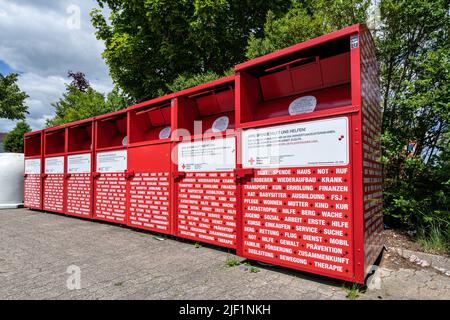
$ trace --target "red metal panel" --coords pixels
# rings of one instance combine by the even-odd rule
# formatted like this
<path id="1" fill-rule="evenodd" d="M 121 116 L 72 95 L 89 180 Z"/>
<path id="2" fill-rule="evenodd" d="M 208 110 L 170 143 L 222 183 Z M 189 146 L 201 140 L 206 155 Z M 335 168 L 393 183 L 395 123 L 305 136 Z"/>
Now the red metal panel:
<path id="1" fill-rule="evenodd" d="M 96 178 L 94 184 L 95 202 L 93 218 L 95 219 L 113 222 L 121 224 L 126 224 L 126 196 L 127 180 L 124 173 L 103 173 Z"/>
<path id="2" fill-rule="evenodd" d="M 64 213 L 64 174 L 47 174 L 44 178 L 43 191 L 44 189 L 43 196 L 43 210 L 55 212 L 60 213 Z"/>
<path id="3" fill-rule="evenodd" d="M 270 174 L 272 169 L 257 169 L 251 174 L 244 172 L 242 180 L 243 250 L 240 254 L 253 259 L 361 283 L 381 249 L 382 214 L 381 209 L 381 168 L 379 164 L 379 153 L 380 113 L 378 97 L 379 92 L 373 42 L 367 29 L 362 25 L 355 25 L 321 37 L 299 44 L 236 66 L 237 75 L 236 104 L 238 130 L 267 127 L 277 124 L 308 121 L 347 114 L 348 122 L 349 156 L 350 162 L 347 166 L 308 167 L 311 171 L 302 166 L 282 167 L 275 175 Z M 310 95 L 316 98 L 317 104 L 313 110 L 302 114 L 288 114 L 288 106 L 299 96 Z M 319 169 L 329 169 L 329 178 L 342 178 L 346 181 L 339 186 L 346 191 L 322 192 L 316 189 L 321 183 Z M 317 82 L 317 70 L 304 68 L 309 64 L 295 66 L 301 58 L 319 56 L 321 82 L 321 88 L 312 90 Z M 274 78 L 283 67 L 290 72 L 290 81 L 299 82 L 294 90 L 291 82 L 276 81 L 269 86 L 264 84 L 267 78 Z M 316 182 L 291 183 L 284 185 L 278 181 L 279 177 L 312 179 Z M 301 193 L 310 198 L 296 203 L 291 197 L 299 197 Z M 311 210 L 293 207 L 294 203 L 308 205 Z M 306 188 L 304 192 L 279 189 L 284 188 Z M 310 230 L 322 231 L 322 235 L 312 237 Z M 312 86 L 300 95 L 294 92 Z M 277 154 L 270 154 L 267 158 L 277 159 Z M 241 144 L 241 156 L 247 147 Z M 336 213 L 329 213 L 332 205 Z M 317 244 L 314 239 L 324 241 Z M 273 92 L 269 97 L 266 92 Z M 323 208 L 315 205 L 330 207 Z"/>
<path id="4" fill-rule="evenodd" d="M 42 160 L 43 148 L 43 136 L 42 131 L 35 131 L 37 132 L 26 133 L 24 136 L 24 155 L 25 159 L 24 164 L 24 207 L 32 209 L 42 210 L 42 177 L 41 177 L 43 166 Z"/>
<path id="5" fill-rule="evenodd" d="M 237 199 L 239 192 L 235 174 L 236 162 L 235 115 L 234 109 L 235 91 L 234 77 L 228 77 L 176 93 L 172 110 L 172 121 L 174 129 L 182 129 L 185 133 L 182 138 L 183 142 L 174 145 L 174 155 L 177 159 L 174 174 L 175 179 L 173 205 L 175 222 L 174 231 L 177 236 L 229 248 L 237 248 L 237 224 L 238 208 Z M 201 121 L 201 129 L 194 128 L 194 121 Z M 179 134 L 173 136 L 173 141 L 181 141 Z M 226 123 L 218 121 L 224 119 Z"/>
<path id="6" fill-rule="evenodd" d="M 41 178 L 41 174 L 26 174 L 24 178 L 24 207 L 29 208 L 41 210 L 42 209 L 41 204 L 41 190 L 42 186 L 41 184 L 42 180 Z"/>
<path id="7" fill-rule="evenodd" d="M 128 119 L 127 112 L 124 110 L 103 115 L 95 118 L 94 127 L 94 139 L 95 153 L 94 166 L 95 170 L 93 174 L 94 181 L 93 219 L 102 220 L 122 224 L 126 224 L 126 218 L 128 182 L 129 176 L 127 170 L 127 148 L 126 150 Z"/>
<path id="8" fill-rule="evenodd" d="M 190 172 L 180 179 L 178 186 L 178 231 L 177 235 L 181 237 L 231 248 L 236 248 L 236 223 L 237 209 L 236 195 L 237 187 L 234 172 L 222 172 Z"/>
<path id="9" fill-rule="evenodd" d="M 64 213 L 65 209 L 65 179 L 64 179 L 66 167 L 65 163 L 66 141 L 66 130 L 64 125 L 44 130 L 44 154 L 43 165 L 44 169 L 43 180 L 43 210 L 60 213 Z"/>
<path id="10" fill-rule="evenodd" d="M 342 279 L 351 280 L 354 276 L 353 238 L 354 212 L 352 205 L 352 162 L 344 166 L 318 166 L 284 167 L 273 169 L 253 169 L 253 173 L 243 178 L 242 202 L 243 230 L 243 257 L 292 268 Z"/>
<path id="11" fill-rule="evenodd" d="M 69 124 L 67 130 L 67 135 L 66 176 L 66 196 L 65 211 L 67 215 L 88 218 L 92 218 L 93 204 L 93 183 L 92 174 L 94 161 L 93 156 L 94 134 L 95 132 L 93 118 L 85 120 L 79 121 Z"/>
<path id="12" fill-rule="evenodd" d="M 364 28 L 360 35 L 361 69 L 361 75 L 362 129 L 363 161 L 364 179 L 363 183 L 364 187 L 364 234 L 365 276 L 369 272 L 373 264 L 382 250 L 384 241 L 382 233 L 383 229 L 382 196 L 382 166 L 380 161 L 381 155 L 381 142 L 380 138 L 382 117 L 379 94 L 379 89 L 378 66 L 375 54 L 375 45 L 368 29 Z"/>
<path id="13" fill-rule="evenodd" d="M 129 226 L 168 234 L 172 234 L 171 204 L 170 200 L 173 181 L 171 173 L 171 142 L 135 147 L 128 148 L 128 168 L 132 175 L 129 182 L 129 196 L 128 221 Z"/>
<path id="14" fill-rule="evenodd" d="M 91 202 L 92 194 L 92 182 L 91 173 L 82 173 L 78 174 L 71 174 L 67 179 L 67 191 L 66 214 L 73 216 L 86 217 L 88 218 L 92 216 L 92 206 Z"/>

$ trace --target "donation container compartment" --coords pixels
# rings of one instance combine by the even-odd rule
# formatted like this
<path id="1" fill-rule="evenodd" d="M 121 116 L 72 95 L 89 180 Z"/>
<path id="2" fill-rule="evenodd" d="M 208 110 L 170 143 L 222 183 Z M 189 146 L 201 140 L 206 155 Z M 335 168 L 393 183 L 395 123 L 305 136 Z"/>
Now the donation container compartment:
<path id="1" fill-rule="evenodd" d="M 127 130 L 127 115 L 126 111 L 120 111 L 95 118 L 95 143 L 96 147 L 95 152 L 95 173 L 93 174 L 94 180 L 94 204 L 93 219 L 108 221 L 121 224 L 126 224 L 126 208 L 127 186 L 127 151 L 126 147 L 128 143 Z"/>
<path id="2" fill-rule="evenodd" d="M 242 169 L 240 173 L 242 184 L 242 255 L 247 258 L 355 282 L 362 282 L 382 248 L 381 235 L 382 224 L 381 205 L 381 167 L 379 161 L 380 108 L 378 98 L 377 69 L 372 39 L 364 26 L 356 25 L 279 51 L 236 66 L 237 106 L 237 126 L 240 130 Z"/>
<path id="3" fill-rule="evenodd" d="M 44 130 L 44 165 L 43 188 L 43 210 L 60 213 L 64 213 L 65 183 L 64 179 L 65 171 L 66 132 L 65 127 L 55 127 Z"/>
<path id="4" fill-rule="evenodd" d="M 42 167 L 43 169 L 42 161 L 43 149 L 42 151 L 43 143 L 43 131 L 35 131 L 37 132 L 27 133 L 24 136 L 24 155 L 25 159 L 24 166 L 24 207 L 28 208 L 42 210 Z"/>
<path id="5" fill-rule="evenodd" d="M 236 157 L 235 116 L 234 105 L 234 77 L 229 77 L 189 89 L 176 94 L 174 114 L 176 133 L 173 138 L 180 141 L 176 146 L 177 169 L 174 174 L 176 180 L 177 194 L 176 205 L 177 230 L 176 234 L 180 237 L 230 248 L 237 248 L 237 203 L 238 193 L 237 184 L 235 179 Z"/>
<path id="6" fill-rule="evenodd" d="M 128 156 L 129 198 L 127 212 L 127 222 L 129 226 L 167 234 L 172 234 L 173 218 L 171 207 L 171 200 L 173 184 L 171 153 L 172 144 L 171 139 L 172 128 L 171 123 L 171 99 L 167 96 L 130 107 L 128 111 L 129 117 L 128 135 L 129 139 Z"/>
<path id="7" fill-rule="evenodd" d="M 67 130 L 68 147 L 67 160 L 66 189 L 66 214 L 68 215 L 88 218 L 92 217 L 92 207 L 93 191 L 92 187 L 93 183 L 92 174 L 93 158 L 92 160 L 93 150 L 93 142 L 94 132 L 93 119 L 88 119 L 69 124 Z"/>

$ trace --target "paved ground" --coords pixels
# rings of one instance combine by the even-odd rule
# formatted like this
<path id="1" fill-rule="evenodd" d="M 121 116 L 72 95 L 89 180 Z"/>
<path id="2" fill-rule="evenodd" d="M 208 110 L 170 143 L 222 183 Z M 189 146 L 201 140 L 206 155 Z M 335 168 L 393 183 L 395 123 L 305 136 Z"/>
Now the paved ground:
<path id="1" fill-rule="evenodd" d="M 0 210 L 0 299 L 346 299 L 347 293 L 342 282 L 276 267 L 264 267 L 257 265 L 259 272 L 253 273 L 244 264 L 229 268 L 225 266 L 225 261 L 234 255 L 215 247 L 203 246 L 198 248 L 191 242 L 170 239 L 160 240 L 150 233 L 135 231 L 126 228 L 103 223 L 96 223 L 58 215 L 31 211 L 24 209 Z M 422 269 L 397 267 L 395 261 L 387 258 L 382 262 L 381 278 L 375 289 L 359 295 L 363 299 L 433 298 L 450 299 L 450 278 L 427 268 Z M 81 290 L 69 290 L 66 284 L 76 285 L 77 266 L 81 273 Z M 68 271 L 76 272 L 72 275 L 67 272 L 69 266 L 76 266 Z"/>

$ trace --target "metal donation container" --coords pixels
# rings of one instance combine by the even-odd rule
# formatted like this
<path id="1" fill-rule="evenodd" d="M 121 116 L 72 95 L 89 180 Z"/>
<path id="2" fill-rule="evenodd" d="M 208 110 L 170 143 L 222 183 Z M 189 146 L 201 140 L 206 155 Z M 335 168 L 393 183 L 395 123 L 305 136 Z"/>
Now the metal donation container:
<path id="1" fill-rule="evenodd" d="M 373 41 L 366 25 L 355 25 L 237 65 L 234 76 L 221 79 L 132 106 L 128 109 L 65 125 L 25 134 L 24 203 L 25 207 L 108 221 L 234 249 L 243 257 L 267 263 L 305 271 L 354 282 L 364 282 L 382 248 L 382 170 L 380 159 L 381 110 L 379 100 L 378 69 Z"/>
<path id="2" fill-rule="evenodd" d="M 127 132 L 127 112 L 125 110 L 103 115 L 95 118 L 95 171 L 93 175 L 94 181 L 94 204 L 93 219 L 108 221 L 121 224 L 126 224 L 127 173 L 127 151 L 126 147 L 128 143 Z"/>
<path id="3" fill-rule="evenodd" d="M 36 131 L 31 133 L 26 133 L 24 136 L 24 155 L 25 159 L 24 164 L 24 207 L 33 209 L 42 210 L 42 172 L 43 164 L 42 166 L 43 144 L 43 131 Z"/>
<path id="4" fill-rule="evenodd" d="M 88 218 L 92 217 L 93 181 L 92 174 L 93 162 L 93 141 L 94 133 L 93 118 L 85 120 L 79 121 L 69 124 L 67 130 L 68 147 L 67 156 L 66 193 L 66 214 L 68 215 Z"/>
<path id="5" fill-rule="evenodd" d="M 60 213 L 64 213 L 64 194 L 65 184 L 64 177 L 65 171 L 66 129 L 62 126 L 44 129 L 44 164 L 43 187 L 43 210 Z"/>
<path id="6" fill-rule="evenodd" d="M 231 248 L 237 248 L 237 221 L 238 217 L 237 206 L 238 189 L 235 178 L 236 160 L 235 116 L 234 105 L 235 94 L 234 77 L 228 77 L 176 93 L 174 108 L 174 126 L 177 130 L 173 138 L 178 141 L 173 153 L 177 163 L 177 168 L 174 174 L 176 181 L 176 194 L 174 206 L 176 208 L 177 230 L 176 234 L 181 237 Z"/>
<path id="7" fill-rule="evenodd" d="M 380 137 L 381 111 L 378 98 L 379 92 L 377 65 L 373 41 L 367 28 L 362 25 L 355 25 L 241 64 L 236 66 L 238 101 L 237 126 L 240 132 L 243 181 L 242 179 L 243 257 L 356 282 L 362 282 L 382 248 L 381 232 L 383 227 L 381 205 L 382 172 L 380 162 Z"/>
<path id="8" fill-rule="evenodd" d="M 166 96 L 133 106 L 128 109 L 129 124 L 128 129 L 129 144 L 128 149 L 128 160 L 129 194 L 127 222 L 129 226 L 168 234 L 172 234 L 173 218 L 171 207 L 171 201 L 173 184 L 171 154 L 172 143 L 171 138 L 172 128 L 171 123 L 171 99 Z"/>

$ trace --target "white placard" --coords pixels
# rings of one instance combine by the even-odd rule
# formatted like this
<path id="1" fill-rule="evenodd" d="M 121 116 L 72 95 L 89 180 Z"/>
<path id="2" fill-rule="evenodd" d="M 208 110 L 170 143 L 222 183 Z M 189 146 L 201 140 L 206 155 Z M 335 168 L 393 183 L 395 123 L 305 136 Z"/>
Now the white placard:
<path id="1" fill-rule="evenodd" d="M 244 168 L 269 168 L 315 166 L 347 165 L 349 160 L 348 121 L 346 117 L 321 120 L 291 124 L 265 128 L 244 130 L 243 134 L 242 153 L 243 155 L 242 164 Z"/>
<path id="2" fill-rule="evenodd" d="M 72 155 L 68 156 L 68 173 L 74 173 L 72 174 L 81 173 L 90 173 L 91 171 L 91 154 L 82 154 L 78 155 Z"/>
<path id="3" fill-rule="evenodd" d="M 64 158 L 65 157 L 61 156 L 60 157 L 56 157 L 46 158 L 45 161 L 45 174 L 63 174 L 64 172 Z"/>
<path id="4" fill-rule="evenodd" d="M 292 101 L 290 105 L 289 106 L 288 111 L 290 115 L 295 115 L 307 113 L 312 112 L 315 110 L 317 103 L 317 99 L 313 96 L 302 96 Z"/>
<path id="5" fill-rule="evenodd" d="M 236 139 L 234 138 L 229 138 L 190 142 L 183 142 L 178 145 L 178 170 L 181 171 L 193 172 L 214 171 L 231 171 L 235 169 L 236 165 Z"/>
<path id="6" fill-rule="evenodd" d="M 96 171 L 100 173 L 104 173 L 123 172 L 127 169 L 127 151 L 125 150 L 97 153 Z"/>
<path id="7" fill-rule="evenodd" d="M 41 172 L 41 159 L 29 159 L 25 160 L 25 166 L 24 173 L 27 174 L 40 174 Z"/>

